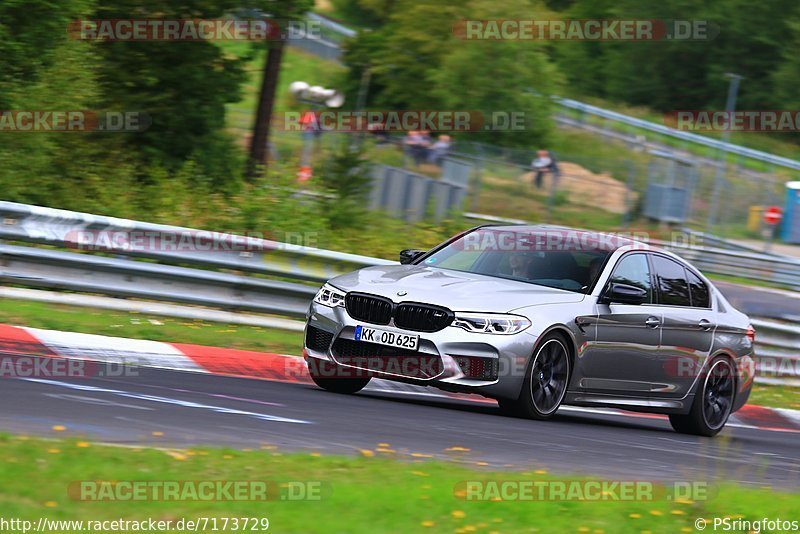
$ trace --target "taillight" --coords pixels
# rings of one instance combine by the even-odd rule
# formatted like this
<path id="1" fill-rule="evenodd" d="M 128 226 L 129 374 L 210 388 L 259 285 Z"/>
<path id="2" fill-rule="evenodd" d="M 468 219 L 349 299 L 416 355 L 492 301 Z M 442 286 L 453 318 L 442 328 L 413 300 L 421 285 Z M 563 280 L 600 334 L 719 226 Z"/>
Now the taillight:
<path id="1" fill-rule="evenodd" d="M 749 325 L 747 330 L 746 335 L 751 341 L 753 344 L 755 341 L 755 336 L 756 332 L 753 326 Z"/>

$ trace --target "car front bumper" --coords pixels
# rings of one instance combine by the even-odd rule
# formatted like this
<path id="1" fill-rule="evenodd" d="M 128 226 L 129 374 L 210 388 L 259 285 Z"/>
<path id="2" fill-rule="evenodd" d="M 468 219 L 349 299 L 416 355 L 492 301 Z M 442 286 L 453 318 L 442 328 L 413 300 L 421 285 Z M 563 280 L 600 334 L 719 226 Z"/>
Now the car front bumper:
<path id="1" fill-rule="evenodd" d="M 451 326 L 437 332 L 429 333 L 404 330 L 391 326 L 373 325 L 352 319 L 343 307 L 329 307 L 312 302 L 308 312 L 304 340 L 304 355 L 311 365 L 327 361 L 345 369 L 368 371 L 368 376 L 423 385 L 431 385 L 444 390 L 475 393 L 495 398 L 517 398 L 521 390 L 528 362 L 538 337 L 530 328 L 517 334 L 503 335 L 473 333 Z M 426 377 L 403 374 L 387 367 L 379 370 L 374 366 L 363 365 L 359 363 L 352 365 L 335 350 L 337 340 L 353 341 L 357 325 L 380 328 L 420 336 L 417 353 L 422 357 L 440 359 L 441 364 L 434 376 Z M 481 361 L 494 366 L 497 374 L 489 380 L 469 376 L 464 367 L 464 361 Z M 324 348 L 309 342 L 309 326 L 330 334 L 330 342 Z M 349 372 L 342 376 L 353 376 Z"/>

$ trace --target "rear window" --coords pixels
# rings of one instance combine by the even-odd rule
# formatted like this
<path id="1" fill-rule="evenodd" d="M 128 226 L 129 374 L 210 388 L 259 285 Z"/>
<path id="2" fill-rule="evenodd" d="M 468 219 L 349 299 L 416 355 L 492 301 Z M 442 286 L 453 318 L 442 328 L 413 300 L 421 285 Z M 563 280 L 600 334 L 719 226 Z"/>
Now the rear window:
<path id="1" fill-rule="evenodd" d="M 687 282 L 685 268 L 680 264 L 672 260 L 661 256 L 656 255 L 652 256 L 658 291 L 660 304 L 691 307 L 691 300 L 689 286 Z"/>
<path id="2" fill-rule="evenodd" d="M 692 306 L 697 307 L 710 308 L 710 298 L 708 286 L 694 273 L 687 269 L 686 271 L 690 290 L 691 302 Z"/>

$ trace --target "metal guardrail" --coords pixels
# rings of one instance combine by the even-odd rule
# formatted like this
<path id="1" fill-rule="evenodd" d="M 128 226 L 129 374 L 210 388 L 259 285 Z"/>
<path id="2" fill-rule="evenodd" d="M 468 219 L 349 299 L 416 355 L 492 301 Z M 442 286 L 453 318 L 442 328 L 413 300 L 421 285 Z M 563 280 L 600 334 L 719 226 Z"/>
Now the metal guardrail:
<path id="1" fill-rule="evenodd" d="M 694 230 L 688 228 L 684 228 L 680 231 L 686 234 L 690 243 L 697 243 L 697 247 L 712 248 L 744 252 L 748 252 L 770 256 L 782 256 L 773 252 L 762 250 L 761 248 L 750 245 L 739 243 L 710 234 Z"/>
<path id="2" fill-rule="evenodd" d="M 317 289 L 310 286 L 232 274 L 123 259 L 100 257 L 84 254 L 10 245 L 0 245 L 0 281 L 28 286 L 62 289 L 79 292 L 207 306 L 230 310 L 243 310 L 299 317 L 304 315 Z"/>
<path id="3" fill-rule="evenodd" d="M 357 32 L 325 17 L 309 11 L 306 15 L 306 19 L 319 25 L 321 31 L 321 35 L 309 35 L 300 28 L 290 28 L 290 33 L 288 41 L 289 45 L 302 49 L 309 53 L 328 60 L 339 62 L 343 53 L 340 43 L 346 39 L 355 36 Z"/>
<path id="4" fill-rule="evenodd" d="M 0 201 L 0 239 L 58 246 L 63 248 L 82 249 L 87 242 L 108 245 L 100 250 L 118 255 L 151 259 L 174 265 L 191 265 L 217 269 L 227 269 L 281 277 L 309 282 L 323 282 L 332 277 L 367 265 L 392 264 L 396 262 L 357 255 L 278 242 L 265 239 L 158 224 L 9 202 Z M 182 238 L 189 236 L 197 242 L 215 243 L 230 247 L 231 251 L 216 249 L 212 253 L 181 246 Z M 145 238 L 158 237 L 158 246 L 150 246 Z"/>
<path id="5" fill-rule="evenodd" d="M 756 344 L 757 368 L 761 376 L 768 380 L 778 378 L 800 378 L 800 328 L 760 318 L 751 318 L 752 323 L 756 330 Z"/>
<path id="6" fill-rule="evenodd" d="M 294 30 L 290 30 L 290 38 L 287 43 L 291 46 L 303 49 L 307 53 L 317 56 L 330 61 L 340 62 L 342 54 L 342 49 L 337 43 L 329 41 L 323 38 L 307 35 L 300 31 Z"/>
<path id="7" fill-rule="evenodd" d="M 554 102 L 563 107 L 617 122 L 681 140 L 694 143 L 779 166 L 795 170 L 800 170 L 800 161 L 768 153 L 721 141 L 708 137 L 667 127 L 663 125 L 640 119 L 574 100 L 554 97 Z"/>
<path id="8" fill-rule="evenodd" d="M 123 240 L 109 242 L 119 245 L 98 251 L 112 253 L 112 257 L 52 249 L 0 244 L 0 281 L 15 284 L 160 301 L 186 303 L 230 310 L 243 310 L 297 317 L 304 316 L 317 287 L 283 280 L 265 279 L 265 275 L 304 282 L 319 283 L 333 276 L 366 266 L 397 264 L 392 261 L 233 235 L 6 202 L 0 202 L 0 239 L 76 248 L 85 233 L 105 232 L 109 235 L 127 237 L 141 233 L 165 237 L 167 243 L 180 243 L 180 235 L 213 237 L 224 242 L 246 244 L 251 250 L 210 252 L 137 248 Z M 654 243 L 676 252 L 706 271 L 768 280 L 800 288 L 800 262 L 719 249 L 703 249 L 660 243 Z M 752 319 L 757 331 L 759 365 L 763 371 L 783 377 L 800 378 L 800 328 L 764 319 Z M 485 220 L 489 216 L 469 214 Z M 499 218 L 491 218 L 495 222 L 506 222 Z M 260 276 L 248 276 L 241 273 L 252 273 Z"/>
<path id="9" fill-rule="evenodd" d="M 306 17 L 310 20 L 316 22 L 321 26 L 335 34 L 337 34 L 343 38 L 352 37 L 357 35 L 357 31 L 354 30 L 342 25 L 335 21 L 313 12 L 307 12 Z"/>

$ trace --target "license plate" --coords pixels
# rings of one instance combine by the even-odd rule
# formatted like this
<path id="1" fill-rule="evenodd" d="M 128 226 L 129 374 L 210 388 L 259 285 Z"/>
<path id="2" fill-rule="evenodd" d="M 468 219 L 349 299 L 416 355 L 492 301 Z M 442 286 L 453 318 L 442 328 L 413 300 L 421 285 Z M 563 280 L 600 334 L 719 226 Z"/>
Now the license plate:
<path id="1" fill-rule="evenodd" d="M 356 327 L 354 339 L 357 341 L 370 342 L 414 351 L 418 349 L 419 335 L 414 335 L 404 334 L 387 330 L 360 326 Z"/>

